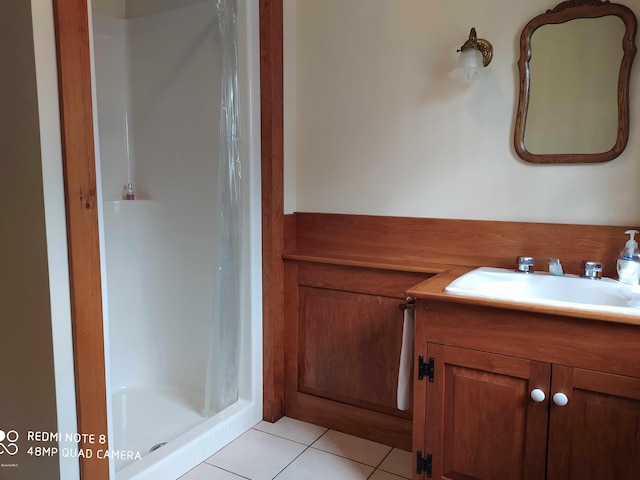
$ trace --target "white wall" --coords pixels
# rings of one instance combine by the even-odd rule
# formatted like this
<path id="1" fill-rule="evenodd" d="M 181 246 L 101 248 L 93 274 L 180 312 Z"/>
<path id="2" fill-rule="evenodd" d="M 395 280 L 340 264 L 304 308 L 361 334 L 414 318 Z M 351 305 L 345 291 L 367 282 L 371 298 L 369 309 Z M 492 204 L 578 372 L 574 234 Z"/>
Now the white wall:
<path id="1" fill-rule="evenodd" d="M 214 0 L 126 20 L 94 12 L 94 35 L 98 112 L 105 229 L 111 370 L 112 388 L 174 386 L 203 391 L 212 311 L 213 245 L 217 197 L 217 170 L 220 99 L 220 48 Z M 125 126 L 125 111 L 130 119 L 129 141 L 131 172 L 136 192 L 136 201 L 121 201 L 122 189 L 128 178 Z"/>
<path id="2" fill-rule="evenodd" d="M 558 2 L 538 0 L 515 2 L 508 0 L 487 0 L 476 2 L 457 0 L 285 0 L 285 124 L 286 210 L 427 217 L 633 225 L 640 223 L 640 153 L 638 88 L 639 68 L 634 66 L 631 82 L 631 134 L 624 154 L 609 163 L 594 165 L 531 165 L 520 160 L 512 146 L 515 114 L 517 105 L 519 42 L 521 30 L 531 18 L 554 6 Z M 455 65 L 458 50 L 474 25 L 479 37 L 488 39 L 495 47 L 490 78 L 471 85 L 456 84 L 447 74 Z M 640 0 L 623 2 L 638 14 Z"/>
<path id="3" fill-rule="evenodd" d="M 77 478 L 77 463 L 54 456 L 35 457 L 28 454 L 27 431 L 76 432 L 69 291 L 57 90 L 51 2 L 10 0 L 0 2 L 0 63 L 3 67 L 0 77 L 0 237 L 0 321 L 2 328 L 0 339 L 0 377 L 2 381 L 0 400 L 0 430 L 4 432 L 0 454 L 0 478 L 15 480 L 39 478 Z M 57 442 L 39 442 L 38 447 L 58 447 Z"/>
<path id="4" fill-rule="evenodd" d="M 51 321 L 57 417 L 57 427 L 60 432 L 77 432 L 74 361 L 73 352 L 67 236 L 59 105 L 58 94 L 53 6 L 48 0 L 31 0 L 39 123 L 45 222 L 51 313 Z M 60 457 L 60 479 L 73 480 L 80 478 L 78 458 Z M 75 448 L 77 444 L 65 443 L 61 447 Z"/>

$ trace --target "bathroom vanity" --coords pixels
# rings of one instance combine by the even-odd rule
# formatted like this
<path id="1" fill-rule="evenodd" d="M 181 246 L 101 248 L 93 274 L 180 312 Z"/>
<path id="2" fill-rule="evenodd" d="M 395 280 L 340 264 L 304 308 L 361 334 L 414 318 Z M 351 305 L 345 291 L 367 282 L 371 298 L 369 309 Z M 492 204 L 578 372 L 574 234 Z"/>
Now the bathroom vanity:
<path id="1" fill-rule="evenodd" d="M 640 317 L 456 296 L 443 291 L 450 282 L 479 265 L 513 269 L 517 255 L 533 255 L 546 270 L 546 257 L 560 257 L 566 273 L 578 273 L 582 259 L 603 261 L 603 276 L 615 277 L 615 259 L 624 237 L 624 227 L 295 213 L 286 217 L 285 254 L 284 394 L 285 415 L 413 451 L 414 479 L 616 479 L 636 479 L 640 464 Z M 403 313 L 398 307 L 409 295 L 417 298 L 414 355 L 413 409 L 401 411 L 395 407 Z"/>
<path id="2" fill-rule="evenodd" d="M 624 229 L 619 227 L 421 219 L 315 214 L 296 214 L 287 218 L 285 265 L 284 386 L 286 415 L 413 452 L 413 479 L 636 480 L 640 471 L 640 316 L 465 296 L 444 292 L 448 284 L 481 264 L 514 270 L 516 255 L 527 253 L 537 258 L 546 270 L 546 256 L 561 257 L 567 273 L 578 274 L 581 259 L 603 260 L 604 276 L 615 277 L 615 260 Z M 395 405 L 402 330 L 402 311 L 398 308 L 409 296 L 416 298 L 412 409 L 400 412 Z M 464 248 L 464 239 L 474 238 L 474 249 Z M 576 280 L 604 285 L 606 280 Z"/>
<path id="3" fill-rule="evenodd" d="M 462 271 L 444 273 L 409 290 L 417 299 L 415 370 L 413 431 L 414 479 L 546 479 L 550 480 L 585 479 L 629 480 L 638 478 L 640 470 L 640 317 L 532 306 L 445 294 L 444 287 Z"/>

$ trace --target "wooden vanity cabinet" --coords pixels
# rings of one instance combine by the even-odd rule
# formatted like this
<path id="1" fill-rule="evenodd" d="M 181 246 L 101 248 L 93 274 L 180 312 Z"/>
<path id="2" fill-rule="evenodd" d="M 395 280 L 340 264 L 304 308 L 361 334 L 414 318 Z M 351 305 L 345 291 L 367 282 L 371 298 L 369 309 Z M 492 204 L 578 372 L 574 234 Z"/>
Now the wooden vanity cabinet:
<path id="1" fill-rule="evenodd" d="M 554 404 L 552 399 L 549 417 L 549 448 L 547 478 L 551 480 L 572 479 L 597 479 L 628 480 L 640 478 L 640 378 L 629 377 L 557 365 L 553 365 L 552 372 L 551 392 L 564 392 L 573 404 L 562 407 Z"/>
<path id="2" fill-rule="evenodd" d="M 414 386 L 414 479 L 487 480 L 630 480 L 640 477 L 640 327 L 485 307 L 419 301 L 416 329 L 416 355 L 424 358 L 415 365 L 424 375 Z M 531 392 L 536 389 L 545 395 L 534 400 Z M 563 406 L 563 398 L 553 397 L 558 393 L 567 396 Z"/>
<path id="3" fill-rule="evenodd" d="M 285 269 L 287 305 L 285 315 L 285 415 L 408 450 L 411 449 L 412 410 L 402 411 L 397 409 L 397 387 L 403 325 L 403 311 L 398 307 L 406 301 L 405 290 L 427 278 L 429 274 L 296 261 L 286 261 Z"/>

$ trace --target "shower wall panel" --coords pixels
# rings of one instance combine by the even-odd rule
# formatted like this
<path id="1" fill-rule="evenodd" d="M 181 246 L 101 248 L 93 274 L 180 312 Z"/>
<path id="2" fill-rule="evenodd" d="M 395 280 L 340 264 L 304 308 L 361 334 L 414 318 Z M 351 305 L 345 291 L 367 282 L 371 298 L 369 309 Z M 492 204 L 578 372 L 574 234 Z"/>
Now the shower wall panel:
<path id="1" fill-rule="evenodd" d="M 127 42 L 127 21 L 109 16 L 95 11 L 93 15 L 95 66 L 97 89 L 96 89 L 101 168 L 103 199 L 120 199 L 128 176 L 127 151 L 125 128 L 125 116 L 129 109 L 129 82 Z"/>
<path id="2" fill-rule="evenodd" d="M 159 259 L 163 258 L 161 243 L 157 241 L 160 215 L 158 205 L 139 201 L 121 201 L 123 187 L 128 179 L 127 136 L 125 132 L 125 115 L 129 112 L 128 21 L 94 12 L 93 16 L 96 87 L 101 177 L 104 210 L 108 308 L 111 368 L 110 373 L 113 392 L 125 387 L 148 387 L 159 383 L 160 375 L 153 353 L 157 350 L 157 340 L 153 323 L 155 299 L 163 289 L 162 276 L 157 270 Z M 133 139 L 129 137 L 129 146 Z"/>
<path id="3" fill-rule="evenodd" d="M 214 1 L 127 20 L 104 18 L 94 23 L 96 50 L 108 50 L 102 59 L 96 54 L 99 126 L 104 197 L 121 196 L 122 187 L 127 180 L 124 111 L 129 113 L 129 147 L 136 200 L 118 202 L 119 214 L 114 203 L 105 202 L 106 252 L 113 390 L 123 387 L 175 387 L 200 392 L 204 390 L 212 310 L 211 301 L 213 266 L 220 104 L 220 50 Z"/>
<path id="4" fill-rule="evenodd" d="M 149 201 L 103 201 L 104 213 L 109 324 L 110 370 L 112 393 L 122 388 L 147 388 L 160 386 L 162 376 L 158 357 L 162 354 L 159 350 L 160 342 L 159 326 L 156 320 L 163 310 L 161 293 L 166 289 L 162 259 L 164 255 L 164 243 L 160 237 L 161 213 L 159 204 Z"/>

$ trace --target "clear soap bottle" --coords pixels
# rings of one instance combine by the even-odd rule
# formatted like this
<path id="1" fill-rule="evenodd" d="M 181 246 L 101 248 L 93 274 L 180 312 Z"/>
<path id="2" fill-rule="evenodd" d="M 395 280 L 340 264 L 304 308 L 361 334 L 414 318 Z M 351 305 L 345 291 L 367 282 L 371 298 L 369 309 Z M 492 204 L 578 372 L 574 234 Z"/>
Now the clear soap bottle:
<path id="1" fill-rule="evenodd" d="M 621 252 L 617 262 L 617 270 L 620 282 L 623 283 L 633 285 L 638 285 L 640 280 L 640 251 L 638 248 L 638 244 L 634 237 L 639 233 L 637 230 L 628 230 L 624 233 L 630 235 L 630 239 L 626 243 L 624 248 Z"/>

